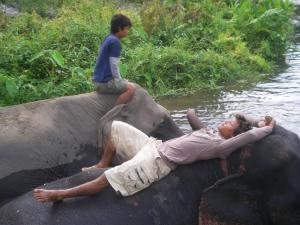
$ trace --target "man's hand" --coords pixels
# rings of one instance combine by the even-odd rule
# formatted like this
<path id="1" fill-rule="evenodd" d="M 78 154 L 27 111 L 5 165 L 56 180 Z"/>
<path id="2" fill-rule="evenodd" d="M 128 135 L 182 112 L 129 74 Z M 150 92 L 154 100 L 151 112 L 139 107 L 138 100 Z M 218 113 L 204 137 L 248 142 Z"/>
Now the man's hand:
<path id="1" fill-rule="evenodd" d="M 192 130 L 196 131 L 194 130 L 199 130 L 205 127 L 205 126 L 199 119 L 196 114 L 196 113 L 195 109 L 193 109 L 189 108 L 187 111 L 187 118 L 190 125 L 192 129 Z"/>
<path id="2" fill-rule="evenodd" d="M 276 121 L 270 116 L 265 116 L 265 126 L 269 126 L 273 128 L 276 126 Z"/>

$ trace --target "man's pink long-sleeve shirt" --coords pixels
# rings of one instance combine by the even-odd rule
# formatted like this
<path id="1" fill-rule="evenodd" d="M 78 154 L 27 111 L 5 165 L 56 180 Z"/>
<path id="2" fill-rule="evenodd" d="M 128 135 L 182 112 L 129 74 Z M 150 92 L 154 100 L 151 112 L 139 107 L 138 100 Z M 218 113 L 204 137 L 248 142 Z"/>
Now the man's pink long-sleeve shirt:
<path id="1" fill-rule="evenodd" d="M 224 159 L 228 156 L 235 150 L 250 143 L 257 141 L 261 139 L 272 132 L 272 127 L 267 126 L 260 128 L 254 128 L 229 139 L 224 139 L 218 132 L 214 132 L 213 130 L 208 128 L 204 128 L 171 140 L 162 143 L 158 148 L 158 150 L 161 156 L 166 159 L 170 162 L 178 165 L 189 164 L 199 160 L 205 160 L 217 158 L 221 158 Z"/>

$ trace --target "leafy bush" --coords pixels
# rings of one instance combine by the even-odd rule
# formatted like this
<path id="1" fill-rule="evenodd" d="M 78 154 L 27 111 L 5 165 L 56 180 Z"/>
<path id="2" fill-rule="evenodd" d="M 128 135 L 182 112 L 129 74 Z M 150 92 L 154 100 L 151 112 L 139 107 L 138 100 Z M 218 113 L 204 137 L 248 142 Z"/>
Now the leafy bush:
<path id="1" fill-rule="evenodd" d="M 128 37 L 122 40 L 123 51 L 120 69 L 124 78 L 128 79 L 145 87 L 154 95 L 158 95 L 202 88 L 213 88 L 242 79 L 254 80 L 259 78 L 260 73 L 272 73 L 272 66 L 285 52 L 292 29 L 289 18 L 293 11 L 293 7 L 288 1 L 278 0 L 255 1 L 247 0 L 236 1 L 232 0 L 207 0 L 197 1 L 169 0 L 152 0 L 146 1 L 140 6 L 136 4 L 144 1 L 121 1 L 117 3 L 109 3 L 103 0 L 38 0 L 32 5 L 23 0 L 9 0 L 6 4 L 14 5 L 22 9 L 21 15 L 15 18 L 9 18 L 0 13 L 0 105 L 4 106 L 53 97 L 87 92 L 92 90 L 91 76 L 100 43 L 109 32 L 109 24 L 112 15 L 120 12 L 129 16 L 133 22 L 133 26 Z M 48 18 L 48 10 L 55 8 L 55 15 Z"/>
<path id="2" fill-rule="evenodd" d="M 262 55 L 264 57 L 270 60 L 276 60 L 281 59 L 285 51 L 287 43 L 292 30 L 292 24 L 289 22 L 291 13 L 294 9 L 292 4 L 288 1 L 280 0 L 266 0 L 264 1 L 259 1 L 255 2 L 251 1 L 237 1 L 232 8 L 234 13 L 233 21 L 236 29 L 241 31 L 243 40 L 248 43 L 249 46 L 253 53 Z"/>

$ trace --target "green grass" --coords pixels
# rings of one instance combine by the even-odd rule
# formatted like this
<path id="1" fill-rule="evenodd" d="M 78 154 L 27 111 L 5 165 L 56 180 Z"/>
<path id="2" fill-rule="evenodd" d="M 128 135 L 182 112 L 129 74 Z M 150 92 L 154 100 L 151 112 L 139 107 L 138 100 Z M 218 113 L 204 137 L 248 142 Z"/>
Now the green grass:
<path id="1" fill-rule="evenodd" d="M 280 0 L 260 1 L 256 3 L 250 0 L 238 1 L 205 0 L 199 1 L 165 1 L 162 5 L 160 0 L 148 1 L 140 6 L 137 13 L 136 6 L 140 1 L 123 2 L 118 5 L 99 0 L 88 0 L 78 1 L 74 0 L 40 1 L 36 0 L 34 4 L 28 4 L 25 0 L 13 1 L 9 2 L 22 10 L 21 16 L 14 18 L 9 18 L 0 13 L 0 106 L 10 105 L 59 96 L 70 95 L 92 91 L 91 77 L 99 45 L 109 31 L 109 23 L 112 15 L 121 12 L 129 16 L 133 22 L 133 26 L 128 37 L 122 40 L 123 50 L 121 64 L 121 71 L 123 77 L 139 84 L 149 90 L 151 95 L 162 95 L 172 93 L 181 93 L 201 88 L 216 88 L 240 80 L 260 80 L 260 74 L 271 74 L 273 70 L 273 65 L 282 58 L 289 43 L 289 38 L 293 31 L 291 23 L 289 19 L 294 9 L 292 5 L 286 1 Z M 54 12 L 49 19 L 48 10 L 54 8 Z"/>

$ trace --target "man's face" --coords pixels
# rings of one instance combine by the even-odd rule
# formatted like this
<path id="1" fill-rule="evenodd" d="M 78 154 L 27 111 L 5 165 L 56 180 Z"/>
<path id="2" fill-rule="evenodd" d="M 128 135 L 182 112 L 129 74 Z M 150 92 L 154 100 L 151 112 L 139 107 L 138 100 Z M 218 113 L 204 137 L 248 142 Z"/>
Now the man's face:
<path id="1" fill-rule="evenodd" d="M 130 27 L 127 26 L 125 27 L 124 28 L 119 30 L 118 35 L 119 38 L 123 38 L 127 36 L 129 32 L 130 28 Z"/>
<path id="2" fill-rule="evenodd" d="M 228 139 L 234 136 L 234 131 L 238 126 L 238 122 L 235 120 L 230 120 L 226 121 L 222 123 L 218 126 L 219 133 L 226 139 Z"/>

